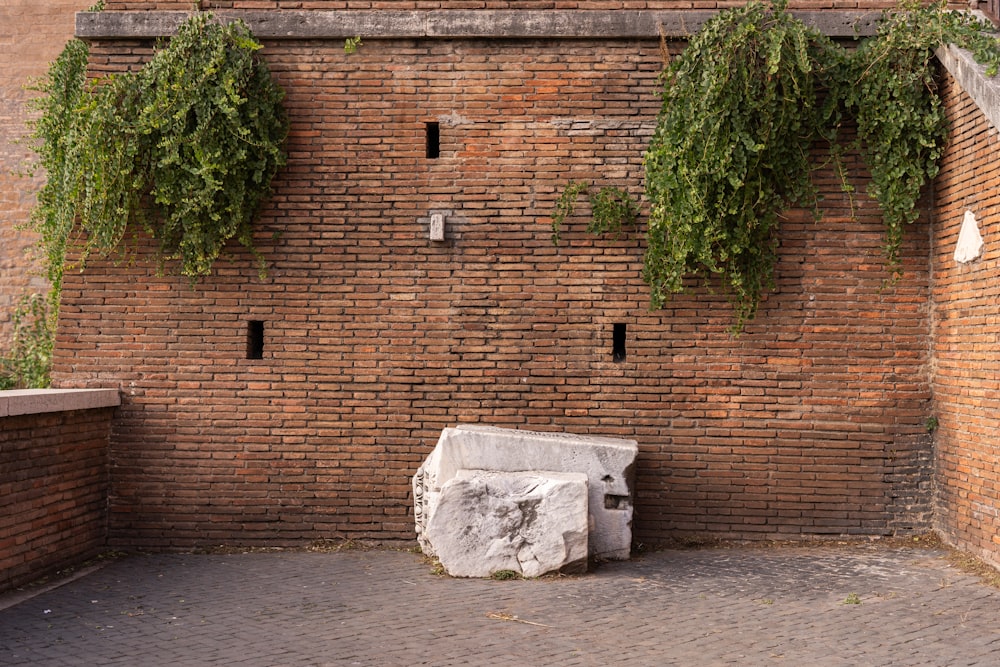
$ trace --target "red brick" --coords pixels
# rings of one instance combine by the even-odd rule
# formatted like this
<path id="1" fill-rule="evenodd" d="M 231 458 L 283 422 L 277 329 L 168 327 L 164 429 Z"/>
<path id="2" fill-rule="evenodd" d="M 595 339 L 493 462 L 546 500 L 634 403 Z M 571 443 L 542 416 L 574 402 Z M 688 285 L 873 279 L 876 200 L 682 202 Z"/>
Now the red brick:
<path id="1" fill-rule="evenodd" d="M 0 418 L 0 497 L 4 498 L 5 508 L 0 524 L 0 590 L 6 590 L 92 556 L 104 548 L 107 536 L 108 448 L 113 410 L 104 409 Z"/>

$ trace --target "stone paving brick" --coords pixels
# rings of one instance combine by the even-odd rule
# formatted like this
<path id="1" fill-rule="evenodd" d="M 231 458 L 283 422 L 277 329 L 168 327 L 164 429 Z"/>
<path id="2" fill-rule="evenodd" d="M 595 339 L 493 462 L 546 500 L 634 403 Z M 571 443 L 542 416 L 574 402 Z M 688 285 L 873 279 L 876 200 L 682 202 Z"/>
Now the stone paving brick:
<path id="1" fill-rule="evenodd" d="M 172 554 L 127 557 L 77 580 L 0 611 L 0 665 L 553 665 L 557 666 L 740 665 L 1000 665 L 1000 592 L 951 566 L 939 550 L 874 547 L 687 550 L 649 553 L 628 562 L 608 563 L 583 576 L 514 581 L 462 580 L 435 575 L 421 556 L 399 551 L 290 552 L 213 555 Z M 844 603 L 855 595 L 861 604 Z"/>

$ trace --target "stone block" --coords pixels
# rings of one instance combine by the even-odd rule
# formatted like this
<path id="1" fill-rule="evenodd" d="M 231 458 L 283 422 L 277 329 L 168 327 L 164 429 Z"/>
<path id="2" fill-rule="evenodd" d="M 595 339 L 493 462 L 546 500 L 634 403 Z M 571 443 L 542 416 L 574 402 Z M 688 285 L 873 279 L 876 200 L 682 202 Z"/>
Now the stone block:
<path id="1" fill-rule="evenodd" d="M 631 440 L 520 430 L 474 425 L 461 425 L 443 430 L 435 448 L 418 470 L 413 480 L 417 538 L 426 554 L 434 555 L 434 545 L 427 539 L 425 528 L 435 513 L 442 487 L 461 470 L 489 470 L 505 472 L 548 471 L 584 473 L 588 479 L 589 555 L 599 559 L 624 560 L 630 557 L 633 504 L 634 466 L 638 451 L 637 443 Z"/>
<path id="2" fill-rule="evenodd" d="M 487 577 L 500 570 L 511 570 L 528 578 L 558 571 L 585 571 L 588 557 L 588 513 L 587 476 L 581 473 L 539 472 L 501 472 L 477 470 L 461 470 L 440 489 L 435 512 L 426 526 L 425 534 L 446 572 L 456 577 Z"/>

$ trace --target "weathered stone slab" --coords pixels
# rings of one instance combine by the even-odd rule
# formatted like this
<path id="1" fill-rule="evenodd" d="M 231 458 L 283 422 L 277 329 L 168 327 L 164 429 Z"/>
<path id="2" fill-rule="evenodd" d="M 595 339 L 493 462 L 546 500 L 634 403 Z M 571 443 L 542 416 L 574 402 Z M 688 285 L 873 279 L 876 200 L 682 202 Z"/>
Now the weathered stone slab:
<path id="1" fill-rule="evenodd" d="M 719 13 L 718 9 L 683 9 L 661 10 L 588 9 L 498 10 L 466 9 L 446 10 L 290 10 L 280 11 L 244 9 L 214 11 L 217 21 L 242 20 L 257 37 L 271 39 L 342 39 L 360 35 L 364 40 L 410 38 L 447 39 L 553 39 L 562 38 L 625 39 L 688 38 Z M 171 36 L 192 13 L 184 11 L 127 10 L 122 11 L 78 12 L 76 18 L 76 36 L 85 39 L 129 39 Z M 882 12 L 874 11 L 824 9 L 793 11 L 795 17 L 831 37 L 855 38 L 874 34 Z"/>
<path id="2" fill-rule="evenodd" d="M 589 555 L 601 559 L 624 560 L 630 556 L 633 507 L 634 466 L 638 450 L 636 441 L 559 433 L 548 433 L 472 425 L 460 425 L 443 431 L 435 448 L 418 470 L 413 481 L 417 538 L 426 553 L 433 555 L 434 547 L 426 537 L 425 528 L 435 513 L 441 489 L 463 469 L 511 472 L 538 471 L 580 472 L 588 477 Z"/>
<path id="3" fill-rule="evenodd" d="M 27 389 L 0 391 L 0 417 L 103 408 L 108 407 L 117 407 L 122 403 L 118 389 Z"/>
<path id="4" fill-rule="evenodd" d="M 456 577 L 487 577 L 500 570 L 510 570 L 530 578 L 557 571 L 585 571 L 588 557 L 588 506 L 587 477 L 584 473 L 538 472 L 501 472 L 474 470 L 460 470 L 441 489 L 435 510 L 426 527 L 425 534 L 446 572 Z"/>

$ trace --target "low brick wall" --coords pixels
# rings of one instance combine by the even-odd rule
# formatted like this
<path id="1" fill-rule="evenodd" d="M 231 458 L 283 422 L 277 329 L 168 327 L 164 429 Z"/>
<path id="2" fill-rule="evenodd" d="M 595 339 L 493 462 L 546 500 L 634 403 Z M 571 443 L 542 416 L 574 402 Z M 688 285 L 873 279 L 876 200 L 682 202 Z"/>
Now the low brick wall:
<path id="1" fill-rule="evenodd" d="M 10 589 L 93 556 L 105 546 L 107 532 L 108 444 L 114 407 L 120 402 L 116 390 L 42 390 L 18 392 L 0 392 L 0 494 L 5 508 L 0 515 L 0 591 Z"/>

